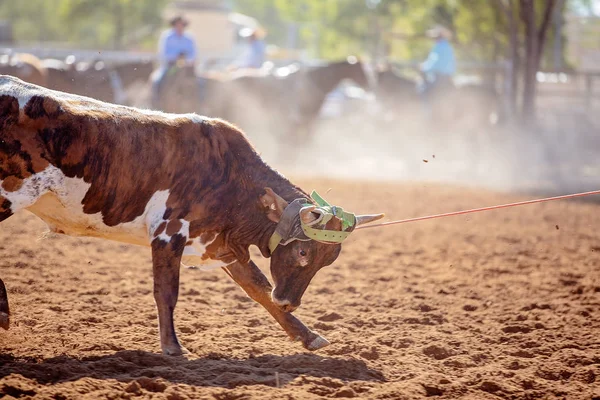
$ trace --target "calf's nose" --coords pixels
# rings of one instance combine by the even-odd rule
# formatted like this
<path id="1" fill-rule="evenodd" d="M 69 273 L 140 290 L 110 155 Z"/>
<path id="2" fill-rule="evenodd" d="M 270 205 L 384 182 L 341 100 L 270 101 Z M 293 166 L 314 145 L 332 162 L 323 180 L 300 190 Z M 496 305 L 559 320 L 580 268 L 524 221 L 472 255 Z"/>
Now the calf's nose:
<path id="1" fill-rule="evenodd" d="M 274 304 L 279 307 L 280 310 L 287 313 L 292 312 L 297 309 L 300 304 L 294 305 L 287 299 L 279 299 L 273 295 L 272 294 L 272 299 Z"/>

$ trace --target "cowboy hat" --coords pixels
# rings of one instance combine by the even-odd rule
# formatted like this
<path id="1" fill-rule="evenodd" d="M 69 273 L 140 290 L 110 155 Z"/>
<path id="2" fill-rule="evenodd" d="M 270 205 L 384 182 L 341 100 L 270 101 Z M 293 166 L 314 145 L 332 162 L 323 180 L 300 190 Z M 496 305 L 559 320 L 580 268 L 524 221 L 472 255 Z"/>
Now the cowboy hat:
<path id="1" fill-rule="evenodd" d="M 174 26 L 178 23 L 183 23 L 185 27 L 186 26 L 189 24 L 189 21 L 181 15 L 177 15 L 177 16 L 172 17 L 169 21 L 170 26 Z"/>
<path id="2" fill-rule="evenodd" d="M 266 32 L 263 28 L 259 27 L 245 27 L 241 29 L 240 28 L 239 33 L 240 37 L 244 38 L 248 38 L 254 35 L 256 37 L 260 39 L 260 38 L 264 38 L 266 36 Z"/>

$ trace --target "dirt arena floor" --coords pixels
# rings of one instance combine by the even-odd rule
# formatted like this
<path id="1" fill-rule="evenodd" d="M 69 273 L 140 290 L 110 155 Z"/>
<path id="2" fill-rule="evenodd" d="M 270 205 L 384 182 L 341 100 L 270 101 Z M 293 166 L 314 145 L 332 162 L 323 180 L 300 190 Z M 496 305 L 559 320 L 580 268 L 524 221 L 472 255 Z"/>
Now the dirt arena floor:
<path id="1" fill-rule="evenodd" d="M 26 212 L 4 222 L 0 231 L 0 274 L 9 289 L 13 325 L 9 331 L 0 331 L 0 397 L 63 399 L 308 399 L 327 398 L 412 399 L 437 396 L 448 399 L 600 399 L 600 204 L 564 201 L 357 232 L 347 240 L 339 260 L 316 275 L 296 315 L 331 341 L 331 346 L 312 354 L 291 341 L 260 306 L 251 302 L 223 271 L 183 270 L 176 322 L 181 341 L 194 355 L 188 359 L 163 357 L 160 352 L 152 288 L 150 249 L 87 238 L 46 237 L 44 224 Z M 296 181 L 307 190 L 317 189 L 331 201 L 355 212 L 385 211 L 390 218 L 402 218 L 520 200 L 525 197 L 429 184 L 382 184 L 302 179 Z"/>

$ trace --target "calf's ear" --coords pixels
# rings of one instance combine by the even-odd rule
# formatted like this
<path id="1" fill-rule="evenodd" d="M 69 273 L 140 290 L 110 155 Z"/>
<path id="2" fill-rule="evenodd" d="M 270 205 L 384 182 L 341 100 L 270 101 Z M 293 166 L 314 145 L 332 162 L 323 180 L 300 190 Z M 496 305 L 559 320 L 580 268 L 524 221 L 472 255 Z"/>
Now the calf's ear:
<path id="1" fill-rule="evenodd" d="M 267 187 L 265 190 L 265 194 L 260 197 L 261 204 L 265 209 L 267 216 L 271 221 L 275 222 L 279 222 L 280 218 L 288 204 L 285 200 L 275 193 L 271 188 Z"/>

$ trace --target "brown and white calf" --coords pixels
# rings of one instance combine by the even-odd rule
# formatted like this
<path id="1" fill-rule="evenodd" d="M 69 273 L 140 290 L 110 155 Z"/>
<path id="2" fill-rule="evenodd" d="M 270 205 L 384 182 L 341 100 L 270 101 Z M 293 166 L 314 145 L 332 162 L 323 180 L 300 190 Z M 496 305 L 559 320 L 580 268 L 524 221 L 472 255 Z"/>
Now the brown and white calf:
<path id="1" fill-rule="evenodd" d="M 297 240 L 278 246 L 271 255 L 269 241 L 289 203 L 300 197 L 311 203 L 308 195 L 264 163 L 242 132 L 226 122 L 192 114 L 176 115 L 112 105 L 91 99 L 50 90 L 7 76 L 0 76 L 0 222 L 21 209 L 27 209 L 45 221 L 53 232 L 76 236 L 91 236 L 152 247 L 154 295 L 158 311 L 161 347 L 164 354 L 177 355 L 185 351 L 176 337 L 173 316 L 178 294 L 180 263 L 214 269 L 221 266 L 253 299 L 263 305 L 292 338 L 300 341 L 308 349 L 314 350 L 329 344 L 326 340 L 306 327 L 290 313 L 299 306 L 302 295 L 316 271 L 337 259 L 342 245 Z M 274 288 L 251 260 L 248 247 L 255 244 L 265 257 L 270 257 Z M 0 279 L 0 326 L 9 329 L 8 301 L 4 285 Z M 327 221 L 326 230 L 342 230 L 342 222 L 337 217 Z M 303 220 L 319 217 L 308 210 Z"/>

